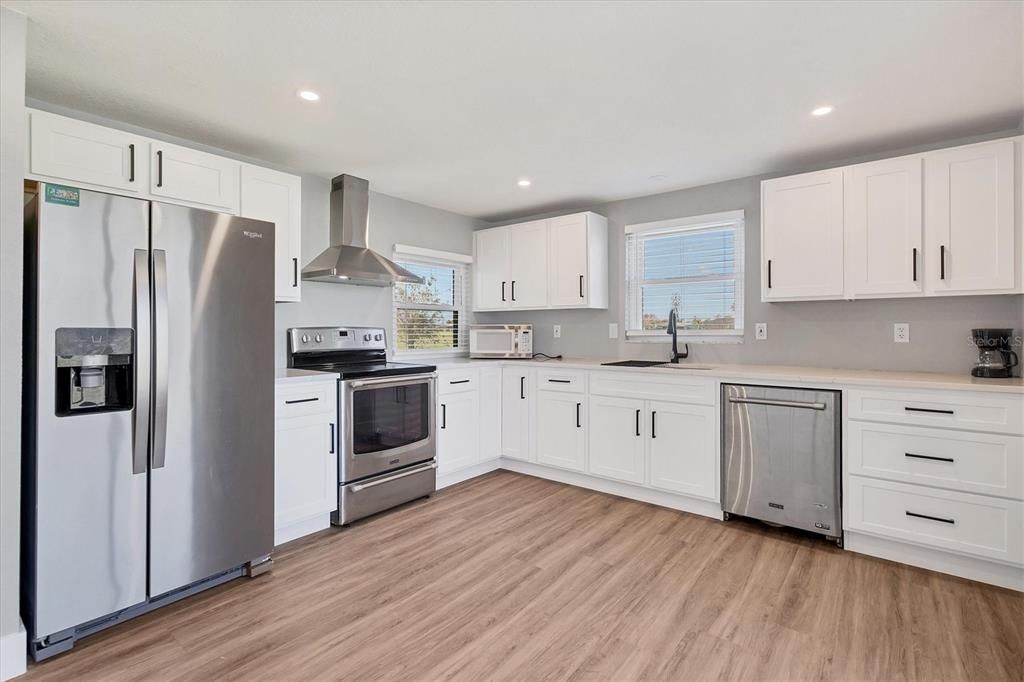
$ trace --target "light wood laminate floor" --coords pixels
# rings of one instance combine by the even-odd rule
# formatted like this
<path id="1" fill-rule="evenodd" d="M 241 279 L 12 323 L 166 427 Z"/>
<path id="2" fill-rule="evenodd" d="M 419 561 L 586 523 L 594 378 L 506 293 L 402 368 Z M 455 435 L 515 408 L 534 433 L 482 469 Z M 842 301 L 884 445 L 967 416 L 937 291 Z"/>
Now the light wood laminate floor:
<path id="1" fill-rule="evenodd" d="M 31 668 L 27 680 L 60 679 L 470 680 L 485 679 L 699 680 L 714 679 L 923 679 L 1021 680 L 1024 675 L 1024 596 L 1014 592 L 845 552 L 824 541 L 743 521 L 724 523 L 513 473 L 495 472 L 344 530 L 331 529 L 278 549 L 272 574 L 235 581 L 82 641 L 69 653 Z"/>

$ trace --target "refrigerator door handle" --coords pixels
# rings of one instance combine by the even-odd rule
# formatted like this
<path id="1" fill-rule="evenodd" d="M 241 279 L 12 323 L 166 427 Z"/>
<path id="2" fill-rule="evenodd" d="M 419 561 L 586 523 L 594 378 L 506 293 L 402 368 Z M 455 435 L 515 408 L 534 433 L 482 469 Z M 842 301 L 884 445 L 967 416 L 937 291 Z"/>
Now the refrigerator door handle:
<path id="1" fill-rule="evenodd" d="M 168 354 L 168 345 L 169 337 L 166 253 L 163 249 L 153 249 L 153 289 L 154 337 L 153 341 L 155 366 L 154 371 L 154 394 L 152 468 L 157 469 L 165 466 L 167 420 L 168 374 L 169 361 Z"/>
<path id="2" fill-rule="evenodd" d="M 133 474 L 146 473 L 150 432 L 150 401 L 151 343 L 151 323 L 149 281 L 149 252 L 145 249 L 134 249 L 134 262 L 133 321 L 135 335 L 135 404 L 134 408 L 132 470 Z"/>

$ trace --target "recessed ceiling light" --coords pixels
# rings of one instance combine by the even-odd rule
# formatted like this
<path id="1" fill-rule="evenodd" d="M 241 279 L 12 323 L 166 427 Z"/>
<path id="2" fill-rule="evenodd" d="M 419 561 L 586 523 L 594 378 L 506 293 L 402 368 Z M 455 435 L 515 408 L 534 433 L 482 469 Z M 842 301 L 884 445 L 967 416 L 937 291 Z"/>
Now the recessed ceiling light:
<path id="1" fill-rule="evenodd" d="M 296 94 L 302 99 L 308 101 L 318 101 L 320 98 L 319 94 L 313 91 L 307 90 L 301 90 Z"/>
<path id="2" fill-rule="evenodd" d="M 820 106 L 812 110 L 811 114 L 814 116 L 825 116 L 833 111 L 833 107 L 828 105 L 823 105 L 825 106 Z"/>
<path id="3" fill-rule="evenodd" d="M 532 181 L 528 179 L 524 178 L 519 180 L 518 181 L 517 183 L 519 187 L 529 187 L 532 183 Z"/>

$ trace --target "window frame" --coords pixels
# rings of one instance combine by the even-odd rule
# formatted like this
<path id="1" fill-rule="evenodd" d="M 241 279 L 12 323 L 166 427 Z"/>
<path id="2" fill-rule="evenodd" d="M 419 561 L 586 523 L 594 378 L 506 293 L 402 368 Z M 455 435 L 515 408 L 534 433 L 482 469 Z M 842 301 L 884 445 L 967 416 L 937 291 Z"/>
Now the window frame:
<path id="1" fill-rule="evenodd" d="M 744 307 L 745 259 L 745 211 L 741 209 L 645 223 L 626 225 L 624 245 L 624 327 L 627 342 L 642 342 L 667 343 L 672 339 L 664 330 L 643 330 L 642 292 L 644 284 L 697 283 L 703 281 L 735 280 L 735 303 L 734 328 L 727 330 L 704 330 L 680 329 L 677 336 L 690 343 L 742 343 L 745 331 Z M 638 245 L 630 246 L 631 238 L 638 241 L 648 237 L 703 231 L 729 226 L 734 229 L 734 270 L 732 276 L 724 277 L 719 275 L 686 277 L 652 280 L 638 280 L 631 257 Z"/>
<path id="2" fill-rule="evenodd" d="M 470 297 L 472 257 L 464 254 L 395 243 L 393 250 L 393 260 L 399 263 L 408 263 L 449 267 L 462 271 L 462 285 L 454 288 L 455 301 L 453 305 L 441 304 L 408 303 L 395 300 L 394 286 L 392 287 L 391 306 L 391 330 L 393 342 L 391 352 L 393 356 L 407 358 L 421 356 L 452 356 L 469 355 L 469 322 L 467 316 L 470 310 Z M 457 347 L 438 349 L 401 350 L 398 346 L 398 323 L 397 310 L 422 310 L 452 311 L 456 313 L 458 339 L 459 343 Z"/>

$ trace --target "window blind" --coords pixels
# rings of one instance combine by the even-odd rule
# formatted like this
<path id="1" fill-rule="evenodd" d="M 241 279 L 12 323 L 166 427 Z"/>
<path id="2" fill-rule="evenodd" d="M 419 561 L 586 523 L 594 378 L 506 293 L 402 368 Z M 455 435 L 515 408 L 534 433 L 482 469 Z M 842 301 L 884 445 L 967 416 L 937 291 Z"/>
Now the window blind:
<path id="1" fill-rule="evenodd" d="M 676 309 L 678 330 L 681 335 L 711 339 L 716 336 L 742 336 L 743 327 L 743 211 L 725 213 L 628 227 L 626 241 L 627 337 L 664 336 L 670 311 Z"/>
<path id="2" fill-rule="evenodd" d="M 423 284 L 397 283 L 393 288 L 393 335 L 395 351 L 400 353 L 417 352 L 461 351 L 468 347 L 466 312 L 468 308 L 468 264 L 418 256 L 402 256 L 395 259 L 397 263 L 425 280 Z"/>

